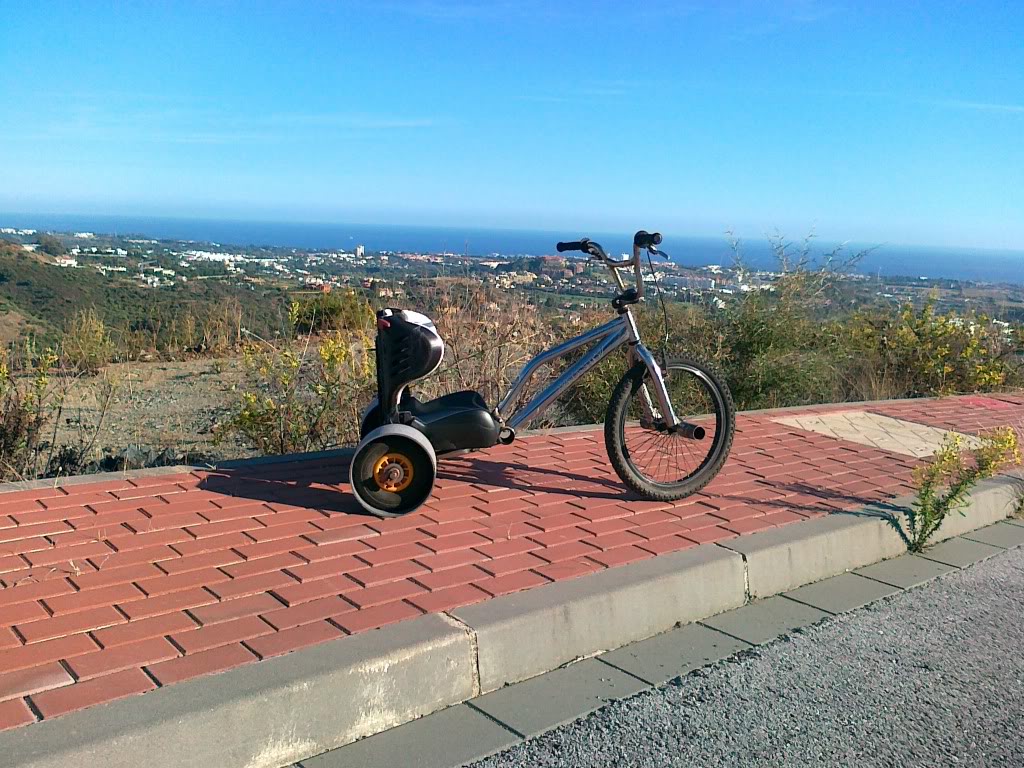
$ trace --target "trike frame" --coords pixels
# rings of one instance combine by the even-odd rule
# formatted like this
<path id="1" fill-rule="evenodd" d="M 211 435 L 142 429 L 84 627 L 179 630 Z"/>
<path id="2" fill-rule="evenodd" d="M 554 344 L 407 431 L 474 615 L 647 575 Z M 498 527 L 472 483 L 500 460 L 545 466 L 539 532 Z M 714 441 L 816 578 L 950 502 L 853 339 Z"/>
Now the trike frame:
<path id="1" fill-rule="evenodd" d="M 526 364 L 494 411 L 495 415 L 514 436 L 516 430 L 538 416 L 564 392 L 571 387 L 584 375 L 624 344 L 628 345 L 628 362 L 631 367 L 638 360 L 642 361 L 648 370 L 654 391 L 653 401 L 645 383 L 642 389 L 642 398 L 647 418 L 653 420 L 655 405 L 660 413 L 666 429 L 674 429 L 679 423 L 673 409 L 660 367 L 656 359 L 640 340 L 638 327 L 630 310 L 628 306 L 621 308 L 617 317 L 576 337 L 540 353 Z M 519 401 L 528 382 L 541 366 L 567 355 L 587 345 L 595 345 L 565 371 L 524 404 L 506 416 L 504 415 Z"/>

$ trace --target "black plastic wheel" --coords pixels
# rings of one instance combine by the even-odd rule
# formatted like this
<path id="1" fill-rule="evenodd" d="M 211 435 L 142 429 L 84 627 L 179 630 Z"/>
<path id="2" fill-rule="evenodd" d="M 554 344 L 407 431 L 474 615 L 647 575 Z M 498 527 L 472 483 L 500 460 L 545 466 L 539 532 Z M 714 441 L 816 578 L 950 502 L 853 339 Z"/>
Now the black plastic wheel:
<path id="1" fill-rule="evenodd" d="M 410 427 L 399 425 L 388 425 L 372 432 L 357 446 L 350 469 L 351 487 L 359 502 L 366 510 L 379 517 L 395 517 L 413 512 L 428 499 L 432 491 L 436 474 L 436 458 L 427 439 Z"/>
<path id="2" fill-rule="evenodd" d="M 711 365 L 695 358 L 677 358 L 667 361 L 662 372 L 677 420 L 697 428 L 688 434 L 684 429 L 668 430 L 661 417 L 646 366 L 640 361 L 625 373 L 613 392 L 605 419 L 605 438 L 609 458 L 618 475 L 628 487 L 647 498 L 663 501 L 677 500 L 690 495 L 704 487 L 717 475 L 727 458 L 735 429 L 735 411 L 731 393 Z M 654 405 L 653 412 L 645 407 L 645 391 Z"/>

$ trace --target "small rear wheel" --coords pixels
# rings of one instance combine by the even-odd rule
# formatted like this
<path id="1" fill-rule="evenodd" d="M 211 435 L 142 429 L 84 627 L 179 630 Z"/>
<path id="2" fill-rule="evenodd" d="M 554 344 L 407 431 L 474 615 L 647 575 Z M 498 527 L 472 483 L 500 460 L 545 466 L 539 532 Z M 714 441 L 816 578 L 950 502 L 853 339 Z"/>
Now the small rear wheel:
<path id="1" fill-rule="evenodd" d="M 623 376 L 612 395 L 605 421 L 606 448 L 614 469 L 628 487 L 647 498 L 662 501 L 678 500 L 699 491 L 715 477 L 725 462 L 732 444 L 735 422 L 734 406 L 730 392 L 717 373 L 708 363 L 692 358 L 676 358 L 667 361 L 662 372 L 673 409 L 680 425 L 670 430 L 658 409 L 652 381 L 645 365 L 640 361 Z"/>
<path id="2" fill-rule="evenodd" d="M 350 466 L 350 482 L 352 490 L 361 506 L 372 514 L 381 517 L 397 517 L 414 511 L 428 499 L 432 491 L 436 474 L 436 456 L 430 443 L 420 432 L 406 425 L 385 425 L 370 432 L 358 445 Z"/>

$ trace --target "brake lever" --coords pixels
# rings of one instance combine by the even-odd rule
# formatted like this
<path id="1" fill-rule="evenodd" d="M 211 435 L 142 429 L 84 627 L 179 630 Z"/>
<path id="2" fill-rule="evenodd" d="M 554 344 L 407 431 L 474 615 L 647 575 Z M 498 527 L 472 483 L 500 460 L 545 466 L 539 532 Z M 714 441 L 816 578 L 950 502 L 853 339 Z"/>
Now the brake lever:
<path id="1" fill-rule="evenodd" d="M 666 260 L 670 260 L 672 258 L 668 254 L 652 246 L 648 248 L 649 253 L 656 255 L 663 256 Z"/>

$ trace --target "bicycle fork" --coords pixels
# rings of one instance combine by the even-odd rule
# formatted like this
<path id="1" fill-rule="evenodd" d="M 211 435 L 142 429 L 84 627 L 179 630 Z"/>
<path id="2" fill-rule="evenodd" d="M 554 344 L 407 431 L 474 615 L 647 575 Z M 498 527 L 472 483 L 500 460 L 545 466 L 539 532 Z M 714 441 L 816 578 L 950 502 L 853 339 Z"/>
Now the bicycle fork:
<path id="1" fill-rule="evenodd" d="M 670 431 L 680 423 L 674 412 L 660 366 L 647 348 L 642 343 L 638 342 L 629 346 L 630 367 L 638 361 L 643 362 L 646 368 L 653 387 L 648 386 L 646 379 L 641 383 L 641 400 L 645 418 L 653 425 L 660 417 Z M 652 397 L 651 388 L 655 391 Z"/>
<path id="2" fill-rule="evenodd" d="M 661 370 L 655 358 L 640 340 L 639 330 L 633 315 L 628 307 L 624 307 L 620 312 L 626 322 L 629 340 L 627 357 L 630 369 L 638 360 L 643 362 L 654 385 L 654 400 L 646 382 L 641 382 L 641 399 L 647 426 L 654 427 L 660 414 L 668 430 L 674 430 L 679 422 L 674 412 Z M 620 287 L 624 284 L 615 269 L 615 276 Z"/>

